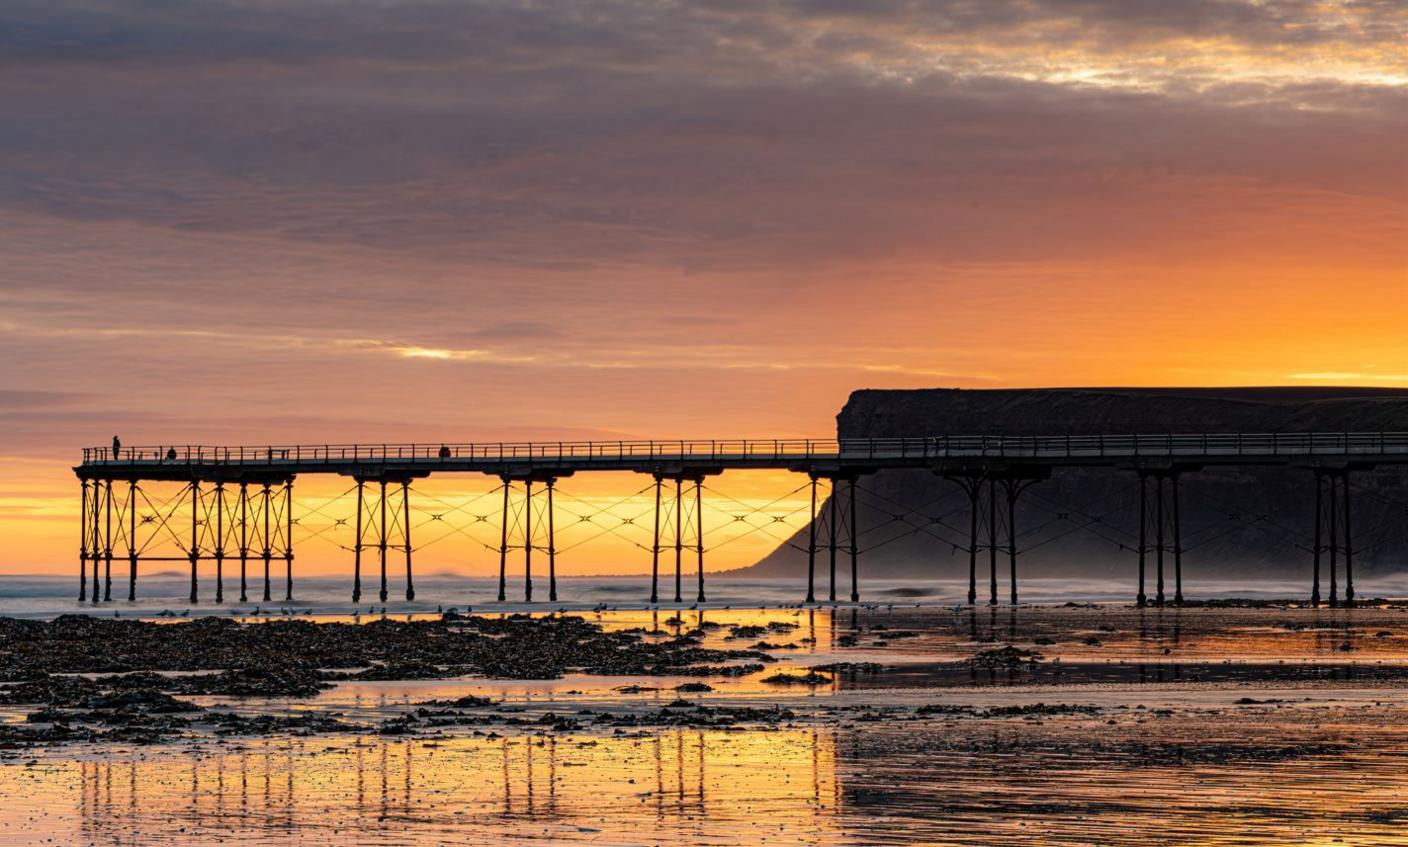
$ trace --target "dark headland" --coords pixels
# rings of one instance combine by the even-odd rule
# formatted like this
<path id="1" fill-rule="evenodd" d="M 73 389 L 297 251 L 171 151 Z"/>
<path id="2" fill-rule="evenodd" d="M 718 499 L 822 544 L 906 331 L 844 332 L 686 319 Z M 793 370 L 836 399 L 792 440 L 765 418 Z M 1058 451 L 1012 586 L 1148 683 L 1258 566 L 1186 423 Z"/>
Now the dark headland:
<path id="1" fill-rule="evenodd" d="M 1027 435 L 1158 434 L 1162 433 L 1408 431 L 1408 390 L 1352 387 L 1240 387 L 1232 388 L 1133 388 L 860 390 L 853 393 L 836 419 L 839 438 L 988 434 Z M 1267 576 L 1297 578 L 1310 572 L 1309 536 L 1314 507 L 1314 486 L 1308 470 L 1279 468 L 1205 469 L 1184 475 L 1181 484 L 1186 566 L 1200 578 Z M 1128 576 L 1134 553 L 1120 544 L 1131 540 L 1137 526 L 1137 484 L 1134 473 L 1094 469 L 1066 469 L 1033 486 L 1018 505 L 1017 521 L 1023 537 L 1022 571 L 1029 576 Z M 966 500 L 956 483 L 923 471 L 886 471 L 863 479 L 859 505 L 863 574 L 872 578 L 958 577 L 966 573 Z M 1364 575 L 1398 570 L 1408 563 L 1408 471 L 1387 469 L 1354 473 L 1357 572 Z M 795 578 L 805 573 L 806 530 L 742 575 Z M 938 517 L 921 531 L 913 526 Z"/>

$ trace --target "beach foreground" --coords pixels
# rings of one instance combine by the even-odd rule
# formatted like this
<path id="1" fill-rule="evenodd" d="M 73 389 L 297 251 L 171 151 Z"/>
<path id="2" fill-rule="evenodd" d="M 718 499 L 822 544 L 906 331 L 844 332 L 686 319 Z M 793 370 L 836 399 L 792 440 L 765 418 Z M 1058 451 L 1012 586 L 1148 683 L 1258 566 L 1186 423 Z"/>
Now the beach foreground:
<path id="1" fill-rule="evenodd" d="M 68 616 L 49 621 L 1 620 L 0 839 L 7 843 L 358 843 L 381 844 L 522 841 L 624 844 L 767 843 L 988 844 L 1398 842 L 1408 821 L 1404 687 L 1408 682 L 1408 612 L 1399 607 L 1134 609 L 1120 604 L 986 609 L 887 608 L 604 612 L 570 616 L 423 616 L 336 622 L 206 619 L 171 623 Z"/>

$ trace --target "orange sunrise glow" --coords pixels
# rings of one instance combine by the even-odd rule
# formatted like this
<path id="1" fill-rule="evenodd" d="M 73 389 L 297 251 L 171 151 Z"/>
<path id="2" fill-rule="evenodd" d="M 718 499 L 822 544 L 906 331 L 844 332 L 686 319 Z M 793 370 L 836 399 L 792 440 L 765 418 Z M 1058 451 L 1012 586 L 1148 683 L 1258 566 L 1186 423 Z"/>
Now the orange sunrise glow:
<path id="1" fill-rule="evenodd" d="M 9 50 L 0 90 L 11 140 L 2 147 L 0 341 L 4 353 L 0 568 L 13 573 L 61 573 L 72 566 L 76 450 L 120 435 L 129 444 L 827 436 L 854 387 L 1323 384 L 1408 386 L 1408 156 L 1408 11 L 1392 3 L 765 4 L 635 15 L 613 5 L 563 14 L 553 44 L 494 35 L 546 25 L 536 13 L 503 3 L 463 30 L 455 10 L 396 10 L 350 12 L 294 45 L 275 7 L 231 32 L 200 12 L 97 13 L 73 39 L 117 33 L 88 53 L 23 38 Z M 564 573 L 636 573 L 648 565 L 626 534 L 612 532 L 563 556 Z M 725 475 L 715 486 L 751 504 L 799 508 L 789 475 Z M 425 559 L 434 570 L 486 574 L 492 563 L 468 536 L 447 540 Z M 577 479 L 562 489 L 601 508 L 649 480 Z M 710 558 L 711 570 L 748 565 L 776 543 L 760 530 Z M 335 545 L 300 558 L 312 573 L 345 571 Z M 493 479 L 438 482 L 446 498 L 468 498 Z M 310 480 L 306 496 L 331 499 L 346 486 Z M 733 512 L 721 502 L 707 516 L 724 532 Z M 619 521 L 648 504 L 612 506 Z"/>

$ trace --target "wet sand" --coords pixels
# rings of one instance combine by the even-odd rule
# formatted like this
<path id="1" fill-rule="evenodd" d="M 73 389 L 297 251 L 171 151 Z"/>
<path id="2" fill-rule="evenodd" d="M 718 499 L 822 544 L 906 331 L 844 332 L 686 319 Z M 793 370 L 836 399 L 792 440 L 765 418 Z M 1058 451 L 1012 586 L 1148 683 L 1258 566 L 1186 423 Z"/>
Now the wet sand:
<path id="1" fill-rule="evenodd" d="M 204 710 L 157 743 L 76 740 L 11 746 L 0 761 L 0 841 L 7 843 L 309 843 L 424 844 L 515 841 L 548 843 L 1083 844 L 1408 843 L 1408 707 L 1400 693 L 1408 676 L 1408 613 L 1400 609 L 1146 609 L 1104 606 L 995 609 L 729 610 L 588 614 L 606 633 L 645 629 L 656 642 L 694 631 L 703 650 L 758 649 L 777 660 L 746 676 L 565 674 L 561 679 L 351 679 L 302 697 L 179 696 Z M 226 712 L 246 717 L 327 718 L 336 728 L 223 732 L 203 716 Z M 789 685 L 764 679 L 805 675 L 840 662 L 853 667 Z M 26 723 L 35 706 L 0 706 L 6 727 Z M 468 695 L 489 700 L 459 709 L 451 703 Z"/>

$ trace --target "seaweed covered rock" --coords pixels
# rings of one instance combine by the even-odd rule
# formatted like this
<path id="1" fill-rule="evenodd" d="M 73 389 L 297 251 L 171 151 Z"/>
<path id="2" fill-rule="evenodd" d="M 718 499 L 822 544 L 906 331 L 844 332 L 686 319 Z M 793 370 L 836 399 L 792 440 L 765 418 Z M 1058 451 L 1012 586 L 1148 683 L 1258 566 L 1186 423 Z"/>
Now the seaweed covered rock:
<path id="1" fill-rule="evenodd" d="M 1025 650 L 1009 645 L 999 648 L 982 651 L 964 661 L 970 667 L 981 669 L 1016 670 L 1027 669 L 1042 661 L 1042 655 L 1035 651 Z"/>

